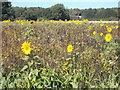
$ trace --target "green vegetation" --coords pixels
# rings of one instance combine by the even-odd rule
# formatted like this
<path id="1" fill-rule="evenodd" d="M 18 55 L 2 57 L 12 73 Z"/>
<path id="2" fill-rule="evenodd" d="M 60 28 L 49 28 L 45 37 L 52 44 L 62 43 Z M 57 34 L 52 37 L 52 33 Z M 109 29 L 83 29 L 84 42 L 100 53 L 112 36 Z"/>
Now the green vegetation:
<path id="1" fill-rule="evenodd" d="M 75 22 L 52 22 L 54 21 L 34 22 L 32 23 L 20 21 L 21 22 L 3 22 L 3 31 L 2 35 L 3 39 L 2 49 L 3 65 L 2 63 L 3 70 L 2 77 L 0 81 L 2 88 L 70 88 L 68 89 L 77 88 L 119 88 L 120 78 L 120 67 L 118 62 L 119 58 L 119 53 L 120 47 L 119 40 L 120 42 L 118 27 L 117 23 L 107 23 L 103 24 L 99 23 Z M 25 41 L 30 42 L 30 46 L 32 50 L 29 55 L 25 55 L 22 51 L 21 47 Z M 105 40 L 106 33 L 112 35 L 112 38 L 107 37 Z M 107 31 L 107 27 L 113 28 Z M 100 33 L 104 33 L 101 36 Z M 72 49 L 68 51 L 67 49 Z"/>
<path id="2" fill-rule="evenodd" d="M 85 19 L 94 20 L 92 21 L 97 20 L 101 20 L 101 19 L 105 21 L 108 20 L 112 21 L 113 20 L 118 20 L 118 14 L 119 16 L 118 9 L 119 8 L 108 8 L 106 9 L 102 8 L 98 9 L 94 9 L 90 8 L 91 9 L 84 9 L 86 10 L 82 9 L 83 10 L 77 9 L 73 9 L 69 10 L 69 15 L 72 16 L 76 16 L 81 15 L 82 17 L 82 19 Z M 73 19 L 79 19 L 77 18 L 70 18 Z"/>
<path id="3" fill-rule="evenodd" d="M 33 7 L 28 8 L 18 7 L 12 7 L 11 2 L 2 2 L 0 6 L 2 5 L 2 48 L 0 48 L 2 51 L 2 58 L 0 61 L 0 89 L 15 88 L 48 88 L 53 89 L 63 88 L 67 89 L 80 88 L 120 88 L 120 45 L 120 40 L 119 35 L 120 35 L 118 23 L 111 21 L 101 21 L 104 20 L 118 20 L 119 16 L 118 8 L 113 8 L 103 9 L 105 8 L 97 9 L 87 9 L 83 10 L 77 9 L 65 9 L 64 4 L 57 4 L 49 8 Z M 102 20 L 99 22 L 92 21 L 92 23 L 87 20 Z M 77 17 L 82 15 L 82 19 Z M 73 20 L 78 19 L 80 20 Z"/>
<path id="4" fill-rule="evenodd" d="M 49 7 L 51 8 L 34 7 L 25 8 L 21 7 L 12 7 L 11 4 L 12 6 L 11 2 L 2 2 L 2 20 L 9 20 L 7 19 L 12 20 L 38 20 L 36 19 L 41 20 L 43 19 L 48 20 L 61 20 L 59 19 L 63 20 L 76 19 L 83 20 L 81 19 L 97 20 L 112 20 L 110 21 L 114 20 L 118 20 L 119 16 L 119 14 L 118 9 L 120 8 L 111 8 L 103 9 L 105 8 L 97 9 L 90 9 L 92 8 L 88 9 L 65 9 L 64 5 L 62 4 L 57 4 L 53 6 Z M 82 18 L 78 18 L 78 16 L 82 16 Z"/>
<path id="5" fill-rule="evenodd" d="M 11 3 L 10 2 L 6 2 L 1 4 L 0 3 L 0 7 L 2 10 L 2 20 L 9 20 L 7 19 L 13 20 L 14 19 L 14 15 L 15 15 L 13 10 L 11 6 Z M 2 9 L 1 7 L 2 5 Z"/>

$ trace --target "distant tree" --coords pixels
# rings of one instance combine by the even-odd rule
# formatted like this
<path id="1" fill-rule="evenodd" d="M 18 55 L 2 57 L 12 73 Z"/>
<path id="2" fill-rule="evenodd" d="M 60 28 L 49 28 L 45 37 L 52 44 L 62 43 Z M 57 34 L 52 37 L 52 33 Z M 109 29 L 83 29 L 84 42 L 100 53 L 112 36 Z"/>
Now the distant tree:
<path id="1" fill-rule="evenodd" d="M 29 9 L 28 9 L 24 11 L 21 17 L 24 19 L 25 18 L 27 20 L 37 20 L 37 15 L 36 14 L 33 10 Z"/>
<path id="2" fill-rule="evenodd" d="M 56 20 L 62 19 L 60 20 L 70 19 L 69 15 L 65 8 L 63 4 L 57 4 L 55 5 L 50 8 L 52 16 L 51 19 Z"/>
<path id="3" fill-rule="evenodd" d="M 52 19 L 52 13 L 50 9 L 51 8 L 46 8 L 45 10 L 44 8 L 43 16 L 41 16 L 45 19 Z"/>
<path id="4" fill-rule="evenodd" d="M 120 21 L 120 8 L 118 8 L 117 16 Z M 119 4 L 120 6 L 120 1 Z"/>
<path id="5" fill-rule="evenodd" d="M 99 11 L 98 11 L 95 16 L 97 18 L 104 18 L 102 19 L 107 18 L 113 17 L 117 18 L 117 12 L 113 11 L 115 10 L 109 9 L 104 9 Z"/>
<path id="6" fill-rule="evenodd" d="M 39 8 L 34 8 L 34 13 L 35 13 L 37 18 L 43 17 L 44 15 L 44 13 L 45 9 L 43 8 L 37 7 Z"/>
<path id="7" fill-rule="evenodd" d="M 83 12 L 82 14 L 83 18 L 87 19 L 92 18 L 94 18 L 97 11 L 96 9 L 90 9 L 92 8 L 88 9 L 84 11 Z"/>
<path id="8" fill-rule="evenodd" d="M 15 17 L 14 10 L 10 7 L 12 6 L 11 2 L 7 1 L 9 0 L 4 0 L 0 3 L 2 3 L 2 20 L 9 20 L 7 19 L 13 20 Z"/>
<path id="9" fill-rule="evenodd" d="M 22 14 L 24 13 L 25 9 L 26 8 L 18 7 L 12 7 L 15 12 L 15 19 L 22 19 Z"/>
<path id="10" fill-rule="evenodd" d="M 0 1 L 0 21 L 2 21 L 2 3 Z"/>
<path id="11" fill-rule="evenodd" d="M 69 11 L 69 15 L 75 16 L 73 15 L 79 15 L 81 12 L 81 10 L 77 8 L 75 9 L 68 9 Z"/>

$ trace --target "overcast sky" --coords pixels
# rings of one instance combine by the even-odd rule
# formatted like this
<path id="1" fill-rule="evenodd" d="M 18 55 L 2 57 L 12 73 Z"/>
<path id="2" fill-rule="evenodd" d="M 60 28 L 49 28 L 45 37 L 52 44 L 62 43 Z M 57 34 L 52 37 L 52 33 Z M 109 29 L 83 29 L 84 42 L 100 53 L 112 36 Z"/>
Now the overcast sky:
<path id="1" fill-rule="evenodd" d="M 59 3 L 60 4 L 64 4 L 65 8 L 78 8 L 82 9 L 93 8 L 109 8 L 118 7 L 118 1 L 120 0 L 8 0 L 12 2 L 12 6 L 27 7 L 40 7 L 47 8 Z"/>

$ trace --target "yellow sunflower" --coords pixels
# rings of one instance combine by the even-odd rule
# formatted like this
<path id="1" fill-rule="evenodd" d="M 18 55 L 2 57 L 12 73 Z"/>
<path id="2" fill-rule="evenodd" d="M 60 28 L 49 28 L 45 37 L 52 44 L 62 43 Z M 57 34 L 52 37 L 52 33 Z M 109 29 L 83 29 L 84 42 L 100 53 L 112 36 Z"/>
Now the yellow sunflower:
<path id="1" fill-rule="evenodd" d="M 114 27 L 117 29 L 120 27 L 117 25 Z"/>
<path id="2" fill-rule="evenodd" d="M 100 26 L 104 26 L 105 25 L 101 23 Z"/>
<path id="3" fill-rule="evenodd" d="M 93 35 L 97 34 L 96 33 L 96 31 L 93 31 Z"/>
<path id="4" fill-rule="evenodd" d="M 35 22 L 33 21 L 28 22 L 31 24 L 32 24 Z"/>
<path id="5" fill-rule="evenodd" d="M 23 53 L 27 55 L 30 54 L 30 53 L 32 49 L 31 47 L 30 49 L 30 43 L 25 41 L 22 45 L 21 50 L 22 48 Z"/>
<path id="6" fill-rule="evenodd" d="M 72 45 L 69 45 L 67 48 L 68 53 L 69 52 L 72 52 L 73 48 L 74 49 Z"/>
<path id="7" fill-rule="evenodd" d="M 112 35 L 110 34 L 106 34 L 105 39 L 108 43 L 112 38 Z"/>
<path id="8" fill-rule="evenodd" d="M 107 25 L 106 27 L 108 27 Z"/>
<path id="9" fill-rule="evenodd" d="M 100 36 L 103 36 L 103 33 L 100 33 Z"/>
<path id="10" fill-rule="evenodd" d="M 109 32 L 113 31 L 112 30 L 112 28 L 108 27 L 107 30 Z"/>
<path id="11" fill-rule="evenodd" d="M 21 25 L 24 25 L 24 23 L 21 23 Z"/>

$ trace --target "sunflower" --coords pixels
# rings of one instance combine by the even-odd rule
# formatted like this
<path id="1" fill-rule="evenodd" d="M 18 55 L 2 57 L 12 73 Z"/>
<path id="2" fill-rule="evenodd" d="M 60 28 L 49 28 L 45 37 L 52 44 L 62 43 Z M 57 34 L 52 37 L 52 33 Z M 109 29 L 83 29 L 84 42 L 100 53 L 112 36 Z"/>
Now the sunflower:
<path id="1" fill-rule="evenodd" d="M 105 39 L 108 43 L 112 38 L 112 35 L 110 34 L 106 34 Z"/>
<path id="2" fill-rule="evenodd" d="M 68 53 L 69 52 L 72 52 L 73 48 L 74 49 L 72 45 L 69 45 L 67 48 Z"/>
<path id="3" fill-rule="evenodd" d="M 5 21 L 1 21 L 4 22 L 10 22 L 10 20 L 3 20 Z"/>
<path id="4" fill-rule="evenodd" d="M 101 23 L 100 26 L 104 26 L 105 25 Z"/>
<path id="5" fill-rule="evenodd" d="M 24 25 L 24 23 L 21 23 L 21 25 Z"/>
<path id="6" fill-rule="evenodd" d="M 22 48 L 23 53 L 27 55 L 30 54 L 30 53 L 32 49 L 31 47 L 30 49 L 30 43 L 25 41 L 22 45 L 21 50 Z"/>
<path id="7" fill-rule="evenodd" d="M 100 33 L 100 36 L 103 36 L 103 33 Z"/>
<path id="8" fill-rule="evenodd" d="M 35 21 L 30 21 L 30 24 L 33 24 L 34 22 Z"/>
<path id="9" fill-rule="evenodd" d="M 107 25 L 106 27 L 108 27 Z"/>
<path id="10" fill-rule="evenodd" d="M 108 27 L 107 30 L 109 32 L 113 31 L 112 30 L 112 28 Z"/>
<path id="11" fill-rule="evenodd" d="M 120 27 L 117 25 L 114 27 L 117 29 Z"/>
<path id="12" fill-rule="evenodd" d="M 97 34 L 96 33 L 96 31 L 93 31 L 93 35 Z"/>

